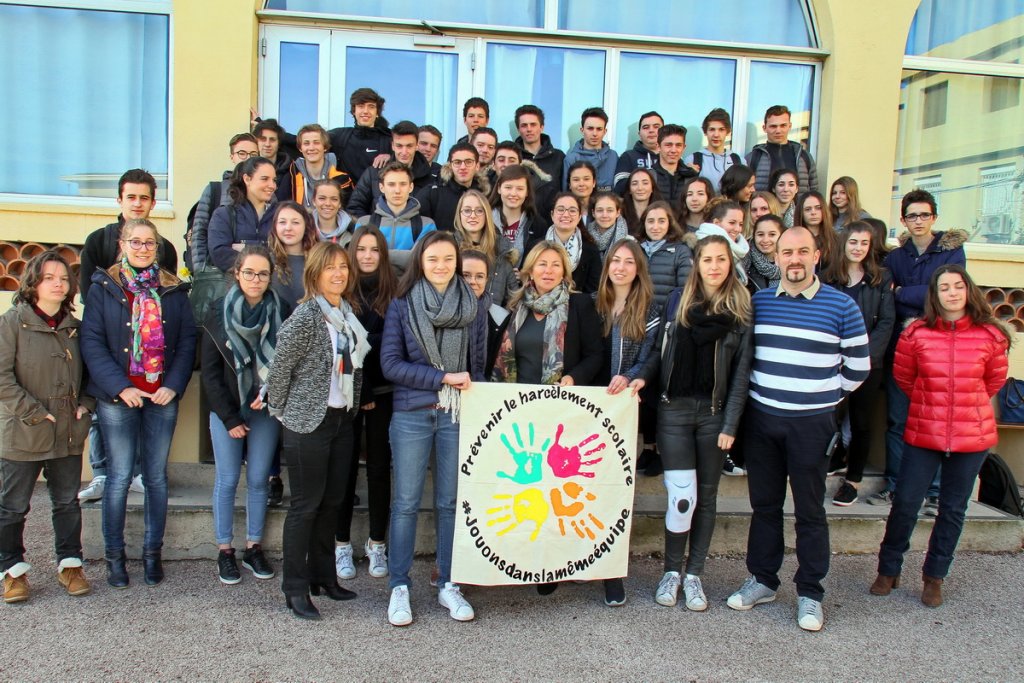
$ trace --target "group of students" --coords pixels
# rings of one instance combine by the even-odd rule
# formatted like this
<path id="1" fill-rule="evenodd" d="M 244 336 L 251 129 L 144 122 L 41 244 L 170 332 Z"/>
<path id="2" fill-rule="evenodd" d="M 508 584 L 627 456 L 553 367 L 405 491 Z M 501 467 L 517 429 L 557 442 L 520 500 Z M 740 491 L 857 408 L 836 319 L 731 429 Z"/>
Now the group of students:
<path id="1" fill-rule="evenodd" d="M 275 124 L 261 130 L 278 138 L 273 157 L 261 136 L 235 136 L 226 192 L 204 189 L 207 219 L 190 225 L 189 258 L 195 270 L 222 270 L 227 291 L 196 321 L 183 283 L 164 264 L 170 247 L 147 217 L 156 189 L 152 176 L 135 169 L 121 178 L 115 257 L 92 268 L 82 324 L 72 314 L 76 285 L 60 255 L 48 251 L 30 263 L 13 308 L 0 319 L 0 398 L 7 449 L 0 455 L 0 567 L 8 603 L 29 597 L 21 533 L 35 476 L 45 467 L 52 500 L 61 581 L 73 595 L 90 590 L 82 570 L 80 513 L 75 493 L 89 414 L 94 412 L 108 461 L 102 513 L 108 584 L 129 586 L 124 547 L 125 504 L 137 455 L 145 484 L 144 581 L 162 581 L 161 551 L 167 506 L 166 464 L 180 397 L 191 377 L 198 343 L 216 465 L 213 499 L 219 580 L 232 585 L 241 579 L 233 545 L 233 503 L 244 459 L 248 490 L 243 567 L 264 580 L 276 575 L 261 546 L 276 453 L 289 474 L 290 502 L 283 532 L 282 590 L 297 618 L 320 619 L 311 595 L 346 601 L 356 596 L 337 582 L 356 576 L 350 530 L 361 441 L 365 440 L 370 531 L 364 547 L 372 577 L 389 577 L 388 620 L 396 626 L 412 623 L 411 571 L 420 501 L 432 453 L 438 601 L 458 621 L 474 619 L 473 608 L 450 578 L 456 501 L 460 391 L 479 381 L 600 386 L 641 396 L 645 449 L 637 468 L 665 476 L 665 574 L 654 593 L 658 604 L 674 605 L 681 586 L 688 610 L 707 609 L 701 578 L 714 527 L 719 479 L 748 463 L 753 510 L 747 582 L 727 603 L 740 611 L 774 599 L 782 550 L 781 509 L 788 468 L 797 507 L 801 628 L 819 630 L 828 547 L 822 500 L 829 438 L 792 460 L 793 445 L 772 432 L 788 420 L 808 420 L 800 438 L 838 431 L 837 405 L 849 412 L 846 480 L 832 502 L 854 503 L 870 443 L 868 411 L 883 380 L 905 396 L 902 462 L 881 502 L 893 502 L 873 593 L 895 588 L 920 503 L 942 464 L 938 516 L 925 568 L 926 604 L 941 604 L 940 586 L 959 537 L 970 488 L 996 432 L 988 400 L 1005 379 L 1008 336 L 963 268 L 962 238 L 931 231 L 937 212 L 932 195 L 918 190 L 904 197 L 901 217 L 911 236 L 886 256 L 884 227 L 866 221 L 850 177 L 833 182 L 829 201 L 801 184 L 817 181 L 810 156 L 777 137 L 781 106 L 770 108 L 764 125 L 770 141 L 744 163 L 722 151 L 729 115 L 715 109 L 703 125 L 714 146 L 684 165 L 685 129 L 642 116 L 639 132 L 656 147 L 618 158 L 638 166 L 609 178 L 623 193 L 596 188 L 602 173 L 588 159 L 563 164 L 543 132 L 543 112 L 529 104 L 517 111 L 520 140 L 497 144 L 486 168 L 470 141 L 452 145 L 446 165 L 412 197 L 418 177 L 411 124 L 391 128 L 393 154 L 367 159 L 359 178 L 337 166 L 351 140 L 381 139 L 383 100 L 358 90 L 353 96 L 354 128 L 326 131 L 314 124 L 298 131 L 301 159 L 282 164 L 280 144 L 289 139 Z M 613 606 L 626 602 L 622 578 L 604 581 L 604 601 Z M 360 186 L 374 211 L 358 216 L 347 213 Z M 952 405 L 972 408 L 953 420 L 940 419 Z M 811 301 L 795 318 L 778 308 Z M 33 372 L 57 356 L 53 374 Z M 718 181 L 702 172 L 722 161 Z M 921 315 L 899 335 L 897 322 Z M 755 189 L 765 175 L 771 192 Z"/>

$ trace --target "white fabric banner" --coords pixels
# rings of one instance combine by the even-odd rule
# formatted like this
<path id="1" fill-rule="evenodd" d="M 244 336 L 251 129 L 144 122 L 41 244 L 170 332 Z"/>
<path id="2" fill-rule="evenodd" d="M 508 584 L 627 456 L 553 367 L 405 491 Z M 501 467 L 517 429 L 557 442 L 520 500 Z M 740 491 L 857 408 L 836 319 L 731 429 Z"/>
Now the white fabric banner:
<path id="1" fill-rule="evenodd" d="M 627 573 L 634 486 L 634 470 L 639 402 L 626 391 L 611 397 L 604 387 L 569 387 L 475 382 L 462 396 L 458 493 L 452 572 L 453 582 L 482 585 L 523 584 L 624 577 Z"/>

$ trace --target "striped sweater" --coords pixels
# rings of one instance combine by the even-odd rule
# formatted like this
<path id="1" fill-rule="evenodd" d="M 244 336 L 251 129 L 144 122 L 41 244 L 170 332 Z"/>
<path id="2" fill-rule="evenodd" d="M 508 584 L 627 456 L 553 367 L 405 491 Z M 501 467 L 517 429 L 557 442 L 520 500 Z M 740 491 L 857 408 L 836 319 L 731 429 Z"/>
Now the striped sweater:
<path id="1" fill-rule="evenodd" d="M 855 390 L 866 378 L 870 369 L 869 346 L 862 315 L 851 298 L 831 287 L 817 283 L 794 298 L 778 289 L 761 289 L 753 295 L 754 327 L 754 358 L 750 377 L 749 396 L 763 412 L 790 417 L 814 415 L 831 411 L 845 395 Z"/>

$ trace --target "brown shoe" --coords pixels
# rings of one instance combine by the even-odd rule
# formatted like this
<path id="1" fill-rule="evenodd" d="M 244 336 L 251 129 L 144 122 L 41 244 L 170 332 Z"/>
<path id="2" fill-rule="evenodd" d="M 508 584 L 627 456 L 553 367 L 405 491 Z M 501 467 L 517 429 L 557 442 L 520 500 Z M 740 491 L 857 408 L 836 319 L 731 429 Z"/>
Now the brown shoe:
<path id="1" fill-rule="evenodd" d="M 922 603 L 929 607 L 937 608 L 943 604 L 942 589 L 943 579 L 923 575 L 923 582 L 924 584 L 921 599 Z"/>
<path id="2" fill-rule="evenodd" d="M 26 573 L 15 577 L 8 574 L 3 577 L 3 596 L 4 602 L 9 604 L 27 601 L 29 597 L 29 584 Z"/>
<path id="3" fill-rule="evenodd" d="M 91 590 L 91 586 L 84 574 L 82 567 L 66 567 L 58 572 L 58 580 L 61 585 L 65 587 L 69 595 L 74 596 L 80 596 L 88 594 Z"/>
<path id="4" fill-rule="evenodd" d="M 886 596 L 890 594 L 893 588 L 899 588 L 900 579 L 900 575 L 890 576 L 879 574 L 870 588 L 869 592 L 874 595 L 881 596 Z"/>

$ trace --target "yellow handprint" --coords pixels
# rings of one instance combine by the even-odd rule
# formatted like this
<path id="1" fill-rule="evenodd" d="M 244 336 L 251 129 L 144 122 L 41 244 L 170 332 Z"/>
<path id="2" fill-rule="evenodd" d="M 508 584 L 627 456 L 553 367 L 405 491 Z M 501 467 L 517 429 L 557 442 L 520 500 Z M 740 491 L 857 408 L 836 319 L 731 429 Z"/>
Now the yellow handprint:
<path id="1" fill-rule="evenodd" d="M 502 536 L 515 528 L 523 522 L 529 521 L 535 523 L 535 528 L 530 537 L 530 541 L 536 540 L 542 526 L 549 514 L 549 508 L 542 491 L 535 489 L 527 489 L 515 495 L 505 494 L 498 494 L 492 497 L 497 501 L 511 501 L 488 509 L 487 514 L 494 517 L 487 522 L 488 526 L 492 526 L 509 523 L 505 527 L 498 530 L 497 535 Z"/>

